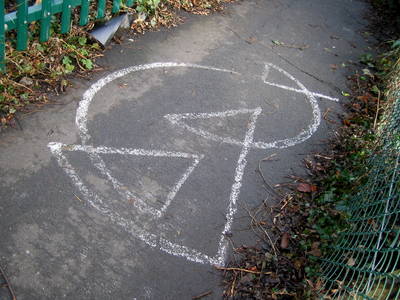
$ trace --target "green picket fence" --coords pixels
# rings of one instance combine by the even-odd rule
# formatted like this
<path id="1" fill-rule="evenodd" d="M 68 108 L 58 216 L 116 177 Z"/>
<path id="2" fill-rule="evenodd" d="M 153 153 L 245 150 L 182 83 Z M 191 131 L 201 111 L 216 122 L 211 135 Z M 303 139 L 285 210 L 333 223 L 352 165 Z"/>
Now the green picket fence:
<path id="1" fill-rule="evenodd" d="M 21 51 L 26 50 L 29 36 L 28 28 L 30 23 L 36 22 L 40 22 L 40 34 L 39 38 L 40 42 L 45 42 L 49 39 L 51 23 L 55 14 L 60 14 L 61 29 L 61 33 L 65 34 L 70 31 L 72 20 L 71 16 L 73 8 L 80 7 L 79 25 L 83 26 L 88 23 L 90 11 L 90 4 L 91 0 L 43 0 L 40 5 L 29 6 L 28 0 L 17 0 L 17 9 L 13 12 L 5 14 L 5 0 L 0 0 L 0 71 L 5 71 L 5 48 L 6 32 L 12 30 L 16 30 L 17 34 L 17 40 L 16 42 L 17 50 Z M 106 7 L 106 0 L 96 0 L 97 10 L 96 17 L 99 19 L 104 18 Z M 117 13 L 120 9 L 123 0 L 113 0 L 112 13 Z M 129 7 L 134 4 L 134 0 L 126 0 L 123 4 Z"/>

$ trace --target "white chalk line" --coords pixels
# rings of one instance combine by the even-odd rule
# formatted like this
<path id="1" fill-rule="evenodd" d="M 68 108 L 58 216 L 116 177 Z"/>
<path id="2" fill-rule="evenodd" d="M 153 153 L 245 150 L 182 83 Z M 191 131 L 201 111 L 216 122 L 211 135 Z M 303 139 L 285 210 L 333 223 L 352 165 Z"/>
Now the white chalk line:
<path id="1" fill-rule="evenodd" d="M 114 72 L 96 82 L 85 92 L 77 110 L 76 118 L 76 122 L 83 145 L 85 145 L 90 139 L 87 126 L 87 119 L 88 109 L 96 93 L 107 84 L 118 78 L 122 77 L 130 73 L 146 70 L 161 68 L 184 67 L 189 68 L 193 68 L 223 72 L 237 75 L 241 74 L 231 70 L 193 64 L 168 62 L 166 63 L 156 63 L 134 66 Z M 160 238 L 159 249 L 173 255 L 186 257 L 188 260 L 197 262 L 214 264 L 217 262 L 207 256 L 194 250 L 189 251 L 185 246 L 181 246 Z M 106 167 L 104 162 L 99 155 L 99 153 L 91 152 L 89 157 L 97 168 L 110 179 L 113 185 L 117 190 L 121 190 L 121 184 L 114 178 L 110 177 L 111 174 Z M 197 158 L 195 158 L 193 163 L 182 176 L 181 180 L 170 193 L 166 204 L 171 201 L 190 174 L 194 169 L 198 163 Z M 77 180 L 77 175 L 72 173 L 64 168 L 67 173 L 72 179 L 75 184 L 81 189 L 83 194 L 89 198 L 89 190 L 83 184 L 81 180 Z M 149 242 L 152 240 L 147 238 L 148 236 L 153 237 L 154 235 L 142 230 L 142 234 L 133 234 L 149 245 L 155 247 L 155 243 Z M 124 225 L 128 221 L 120 217 L 117 223 L 131 232 L 128 227 Z M 92 206 L 100 212 L 107 213 L 109 217 L 113 214 L 97 205 Z M 60 154 L 58 158 L 59 163 L 67 159 Z M 55 144 L 49 144 L 49 148 L 56 148 Z M 97 195 L 95 199 L 100 199 Z M 165 205 L 164 212 L 167 207 Z M 193 255 L 194 252 L 198 254 Z"/>
<path id="2" fill-rule="evenodd" d="M 180 189 L 204 156 L 190 153 L 157 150 L 121 148 L 109 147 L 101 146 L 97 147 L 86 145 L 66 145 L 60 144 L 61 149 L 65 151 L 79 151 L 87 153 L 90 157 L 92 155 L 91 159 L 94 163 L 95 167 L 111 182 L 113 186 L 122 197 L 128 200 L 131 199 L 135 199 L 134 206 L 144 213 L 150 214 L 154 217 L 162 217 Z M 93 154 L 114 154 L 138 156 L 157 157 L 178 158 L 189 159 L 193 161 L 169 192 L 163 205 L 160 209 L 156 209 L 148 205 L 138 196 L 127 190 L 114 178 L 111 175 L 103 160 L 99 161 L 97 160 L 97 156 L 93 156 Z M 54 143 L 50 145 L 55 145 L 58 143 Z"/>
<path id="3" fill-rule="evenodd" d="M 131 221 L 125 219 L 109 209 L 99 197 L 88 190 L 74 170 L 62 154 L 61 150 L 55 151 L 56 146 L 51 144 L 49 146 L 57 157 L 60 164 L 85 196 L 95 209 L 108 216 L 117 223 L 150 246 L 157 247 L 163 251 L 176 256 L 181 256 L 191 261 L 202 263 L 218 264 L 222 264 L 225 258 L 227 246 L 224 233 L 228 232 L 232 226 L 233 218 L 237 208 L 237 200 L 239 196 L 244 170 L 247 163 L 246 158 L 250 148 L 266 149 L 271 148 L 285 148 L 302 142 L 309 138 L 316 130 L 320 122 L 321 114 L 315 97 L 328 98 L 321 94 L 310 92 L 296 79 L 290 74 L 276 66 L 267 63 L 266 68 L 273 67 L 294 81 L 300 88 L 292 91 L 304 94 L 309 99 L 313 112 L 313 121 L 311 125 L 294 138 L 282 140 L 270 143 L 260 142 L 254 142 L 254 133 L 256 120 L 261 111 L 253 112 L 254 128 L 252 132 L 247 131 L 245 141 L 241 142 L 234 139 L 225 138 L 225 142 L 242 146 L 242 150 L 240 155 L 235 173 L 235 181 L 232 187 L 227 216 L 227 220 L 220 242 L 220 246 L 216 257 L 212 258 L 195 250 L 179 245 L 173 243 L 139 228 Z M 107 84 L 116 79 L 133 72 L 159 68 L 182 67 L 194 68 L 224 72 L 239 75 L 241 75 L 235 71 L 199 65 L 171 62 L 173 63 L 156 63 L 130 67 L 113 73 L 99 80 L 95 83 L 85 92 L 77 110 L 76 121 L 83 144 L 86 144 L 90 139 L 87 126 L 87 116 L 89 106 L 97 92 Z M 98 153 L 92 152 L 89 156 L 96 165 L 106 171 L 105 165 Z M 221 117 L 220 113 L 211 113 L 210 117 Z M 114 183 L 118 188 L 119 182 L 114 180 Z M 90 197 L 94 197 L 94 201 L 90 201 Z M 289 88 L 284 86 L 277 86 L 283 88 Z M 270 84 L 265 79 L 265 84 Z M 215 134 L 213 139 L 218 139 Z M 178 123 L 185 123 L 178 120 Z M 196 165 L 192 165 L 194 170 Z"/>
<path id="4" fill-rule="evenodd" d="M 334 101 L 339 101 L 339 99 L 330 97 L 319 93 L 310 92 L 300 81 L 284 70 L 279 67 L 266 62 L 264 74 L 261 77 L 264 83 L 273 86 L 305 95 L 311 105 L 312 111 L 312 122 L 308 127 L 304 129 L 295 137 L 286 139 L 278 140 L 270 143 L 259 141 L 253 141 L 250 147 L 257 149 L 268 149 L 275 148 L 280 149 L 289 147 L 303 142 L 309 138 L 315 133 L 319 126 L 321 121 L 321 113 L 316 98 L 317 97 L 323 98 Z M 251 111 L 251 109 L 239 109 L 237 110 L 230 110 L 222 112 L 202 113 L 194 113 L 168 114 L 164 116 L 167 119 L 173 124 L 202 137 L 206 139 L 218 142 L 243 146 L 243 142 L 234 138 L 228 137 L 223 137 L 200 128 L 192 126 L 185 122 L 185 120 L 202 119 L 217 117 L 221 118 L 234 116 L 241 113 L 247 113 Z M 270 82 L 266 80 L 271 68 L 273 68 L 280 72 L 290 79 L 300 87 L 300 89 L 296 89 L 291 87 Z"/>
<path id="5" fill-rule="evenodd" d="M 254 148 L 264 149 L 268 149 L 273 148 L 282 149 L 290 147 L 303 142 L 310 138 L 317 130 L 320 124 L 321 120 L 321 113 L 316 98 L 313 93 L 308 90 L 302 83 L 293 76 L 286 71 L 277 66 L 270 63 L 265 63 L 265 68 L 269 73 L 269 68 L 273 68 L 280 72 L 291 80 L 297 85 L 308 100 L 311 106 L 312 112 L 312 121 L 310 125 L 306 128 L 301 131 L 297 136 L 268 143 L 262 142 L 254 142 Z"/>
<path id="6" fill-rule="evenodd" d="M 225 236 L 231 231 L 234 216 L 237 210 L 237 201 L 239 197 L 242 184 L 242 180 L 247 163 L 247 156 L 251 148 L 251 145 L 253 142 L 256 125 L 257 117 L 261 114 L 262 110 L 259 106 L 252 114 L 244 140 L 242 148 L 238 159 L 234 177 L 234 182 L 231 188 L 228 210 L 226 216 L 226 222 L 220 239 L 218 253 L 216 257 L 217 260 L 220 265 L 224 265 L 228 246 L 228 241 Z"/>
<path id="7" fill-rule="evenodd" d="M 222 137 L 218 135 L 214 134 L 202 129 L 191 126 L 184 122 L 183 120 L 203 119 L 216 118 L 214 117 L 224 118 L 234 116 L 239 114 L 243 114 L 254 113 L 257 109 L 240 109 L 236 110 L 230 110 L 221 112 L 203 113 L 194 113 L 172 114 L 168 114 L 163 116 L 173 124 L 181 127 L 189 131 L 202 137 L 213 141 L 231 144 L 243 146 L 243 142 L 229 137 Z"/>
<path id="8" fill-rule="evenodd" d="M 213 67 L 187 63 L 165 62 L 157 62 L 159 63 L 154 63 L 135 66 L 130 67 L 114 72 L 99 80 L 95 83 L 85 92 L 77 110 L 76 119 L 76 123 L 79 130 L 83 145 L 90 139 L 87 126 L 87 119 L 88 109 L 96 93 L 107 84 L 114 80 L 124 76 L 130 73 L 135 72 L 153 69 L 162 68 L 172 68 L 179 67 L 201 69 L 215 71 L 240 75 L 240 73 L 230 70 L 218 68 Z"/>
<path id="9" fill-rule="evenodd" d="M 271 64 L 266 64 L 265 69 L 261 77 L 263 82 L 269 85 L 281 88 L 287 90 L 302 94 L 305 94 L 304 90 L 300 89 L 298 89 L 284 85 L 279 84 L 268 81 L 267 82 L 267 78 L 270 72 L 270 67 L 272 67 L 283 73 L 280 68 Z M 309 91 L 310 93 L 316 97 L 317 97 L 329 100 L 336 102 L 340 102 L 338 98 L 328 96 L 320 93 L 312 92 Z"/>
<path id="10" fill-rule="evenodd" d="M 180 245 L 171 242 L 159 236 L 150 233 L 139 227 L 133 222 L 119 215 L 117 211 L 112 211 L 103 199 L 96 194 L 90 191 L 83 182 L 80 177 L 64 155 L 63 150 L 68 151 L 70 146 L 59 143 L 50 143 L 48 146 L 51 151 L 56 158 L 60 166 L 66 172 L 73 182 L 78 188 L 87 203 L 99 212 L 110 219 L 114 223 L 120 226 L 128 232 L 134 237 L 139 239 L 148 245 L 154 248 L 160 249 L 165 252 L 176 256 L 183 257 L 190 261 L 203 264 L 217 264 L 218 261 L 196 250 Z"/>
<path id="11" fill-rule="evenodd" d="M 82 144 L 86 144 L 90 139 L 87 126 L 87 116 L 89 106 L 93 100 L 96 93 L 107 84 L 118 78 L 122 77 L 130 73 L 147 70 L 161 68 L 171 68 L 182 67 L 208 70 L 240 75 L 239 73 L 232 70 L 222 69 L 213 67 L 194 64 L 169 62 L 164 63 L 156 63 L 134 66 L 114 72 L 99 80 L 95 83 L 84 93 L 83 98 L 80 102 L 77 111 L 76 118 L 76 122 L 82 142 Z M 179 181 L 167 196 L 166 201 L 161 209 L 157 210 L 149 206 L 143 200 L 135 202 L 140 210 L 153 216 L 158 218 L 162 216 L 186 180 L 199 162 L 195 158 L 193 163 L 187 170 Z M 123 185 L 115 178 L 111 174 L 103 160 L 97 153 L 90 153 L 89 156 L 94 166 L 105 176 L 110 180 L 113 186 L 122 197 L 129 198 L 141 198 L 136 196 L 130 191 L 123 189 Z"/>

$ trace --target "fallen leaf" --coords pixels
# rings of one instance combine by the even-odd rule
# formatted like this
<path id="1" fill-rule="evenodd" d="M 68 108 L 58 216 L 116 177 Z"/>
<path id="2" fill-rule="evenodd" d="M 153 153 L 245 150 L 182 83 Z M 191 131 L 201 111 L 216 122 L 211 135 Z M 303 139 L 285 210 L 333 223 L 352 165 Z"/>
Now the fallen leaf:
<path id="1" fill-rule="evenodd" d="M 356 262 L 355 261 L 352 257 L 350 257 L 347 262 L 347 265 L 350 266 L 354 266 Z"/>
<path id="2" fill-rule="evenodd" d="M 322 253 L 320 249 L 319 248 L 320 243 L 318 242 L 313 242 L 311 247 L 311 251 L 307 252 L 309 254 L 317 257 L 321 257 L 322 255 Z"/>
<path id="3" fill-rule="evenodd" d="M 246 39 L 246 42 L 250 44 L 256 43 L 257 41 L 258 40 L 254 37 L 249 37 L 251 38 Z"/>
<path id="4" fill-rule="evenodd" d="M 346 119 L 344 120 L 343 121 L 344 125 L 349 126 L 351 125 L 351 121 Z"/>
<path id="5" fill-rule="evenodd" d="M 289 245 L 289 241 L 290 237 L 289 233 L 285 232 L 286 233 L 283 233 L 281 240 L 280 247 L 283 249 L 287 249 Z"/>
<path id="6" fill-rule="evenodd" d="M 297 190 L 301 192 L 308 193 L 317 191 L 317 187 L 314 185 L 313 185 L 306 183 L 301 183 L 297 186 Z"/>
<path id="7" fill-rule="evenodd" d="M 330 68 L 335 71 L 336 70 L 338 69 L 338 65 L 334 64 L 330 64 Z"/>
<path id="8" fill-rule="evenodd" d="M 279 45 L 279 46 L 283 44 L 283 43 L 277 40 L 272 40 L 273 44 L 278 45 Z"/>

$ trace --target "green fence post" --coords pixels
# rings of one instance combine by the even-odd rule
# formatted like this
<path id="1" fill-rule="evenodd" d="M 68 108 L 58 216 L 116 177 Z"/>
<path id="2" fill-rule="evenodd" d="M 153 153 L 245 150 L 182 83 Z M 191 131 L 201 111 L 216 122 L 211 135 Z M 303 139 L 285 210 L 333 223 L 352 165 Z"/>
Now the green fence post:
<path id="1" fill-rule="evenodd" d="M 17 50 L 24 50 L 27 48 L 28 32 L 27 27 L 28 29 L 28 24 L 27 20 L 28 10 L 27 0 L 17 0 Z"/>
<path id="2" fill-rule="evenodd" d="M 41 20 L 40 21 L 40 42 L 46 42 L 49 38 L 50 27 L 51 21 L 51 0 L 42 0 Z"/>
<path id="3" fill-rule="evenodd" d="M 4 0 L 0 0 L 0 72 L 5 72 L 5 11 Z"/>
<path id="4" fill-rule="evenodd" d="M 98 0 L 97 11 L 97 18 L 99 19 L 104 18 L 105 14 L 106 2 L 106 0 Z"/>
<path id="5" fill-rule="evenodd" d="M 81 8 L 80 13 L 80 21 L 79 25 L 82 26 L 86 25 L 88 23 L 89 7 L 89 0 L 82 0 Z"/>
<path id="6" fill-rule="evenodd" d="M 64 0 L 62 6 L 61 26 L 61 33 L 64 34 L 68 33 L 70 31 L 71 21 L 71 20 L 72 0 Z"/>
<path id="7" fill-rule="evenodd" d="M 113 2 L 112 13 L 116 13 L 119 12 L 120 8 L 121 0 L 114 0 Z"/>

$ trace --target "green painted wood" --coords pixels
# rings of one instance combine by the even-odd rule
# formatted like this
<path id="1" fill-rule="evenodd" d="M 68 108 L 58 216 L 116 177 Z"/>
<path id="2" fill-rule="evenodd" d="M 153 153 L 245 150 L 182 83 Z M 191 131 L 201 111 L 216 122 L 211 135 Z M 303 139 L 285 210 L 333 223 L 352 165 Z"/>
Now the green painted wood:
<path id="1" fill-rule="evenodd" d="M 113 0 L 113 2 L 112 13 L 116 13 L 119 12 L 121 3 L 121 0 Z"/>
<path id="2" fill-rule="evenodd" d="M 40 42 L 46 42 L 49 38 L 50 28 L 52 15 L 51 8 L 51 0 L 42 0 L 42 17 L 40 21 Z"/>
<path id="3" fill-rule="evenodd" d="M 61 26 L 61 33 L 64 34 L 68 33 L 70 31 L 71 23 L 71 12 L 73 5 L 73 1 L 71 0 L 64 0 L 62 4 Z"/>
<path id="4" fill-rule="evenodd" d="M 82 0 L 81 8 L 80 13 L 80 20 L 79 25 L 82 26 L 86 25 L 88 23 L 89 9 L 89 0 Z"/>
<path id="5" fill-rule="evenodd" d="M 0 72 L 5 72 L 5 5 L 4 0 L 0 0 Z"/>
<path id="6" fill-rule="evenodd" d="M 106 4 L 106 0 L 98 0 L 97 11 L 97 18 L 99 19 L 104 18 L 105 14 Z"/>
<path id="7" fill-rule="evenodd" d="M 17 50 L 25 50 L 27 46 L 28 36 L 28 23 L 27 19 L 28 13 L 28 7 L 27 0 L 17 0 Z"/>

